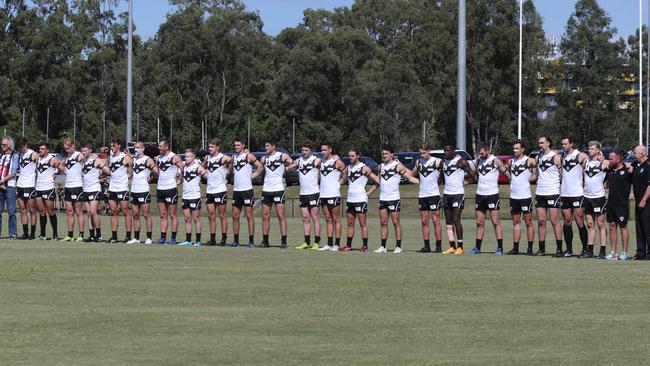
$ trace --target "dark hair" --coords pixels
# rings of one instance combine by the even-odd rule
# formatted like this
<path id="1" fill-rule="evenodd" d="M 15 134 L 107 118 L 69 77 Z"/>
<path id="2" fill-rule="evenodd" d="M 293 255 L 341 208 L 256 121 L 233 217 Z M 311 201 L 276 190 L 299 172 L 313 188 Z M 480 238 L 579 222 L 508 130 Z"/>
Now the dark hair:
<path id="1" fill-rule="evenodd" d="M 268 138 L 269 139 L 265 139 L 264 143 L 267 144 L 268 142 L 268 144 L 273 146 L 277 146 L 276 142 L 272 139 Z"/>
<path id="2" fill-rule="evenodd" d="M 480 142 L 477 147 L 479 151 L 481 150 L 490 151 L 490 148 L 488 144 L 484 142 Z"/>
<path id="3" fill-rule="evenodd" d="M 22 136 L 20 136 L 15 139 L 15 149 L 20 149 L 27 145 L 27 140 Z"/>
<path id="4" fill-rule="evenodd" d="M 350 147 L 349 150 L 349 152 L 353 152 L 358 156 L 359 156 L 360 158 L 361 154 L 358 148 L 354 147 Z"/>
<path id="5" fill-rule="evenodd" d="M 170 145 L 169 139 L 165 138 L 163 138 L 159 140 L 159 143 L 163 143 L 167 146 L 169 147 Z"/>
<path id="6" fill-rule="evenodd" d="M 82 148 L 86 148 L 92 151 L 92 145 L 88 143 L 87 143 L 83 145 L 82 144 Z"/>
<path id="7" fill-rule="evenodd" d="M 184 151 L 187 153 L 192 153 L 195 157 L 196 155 L 196 149 L 194 148 L 188 148 Z"/>
<path id="8" fill-rule="evenodd" d="M 553 146 L 553 142 L 552 141 L 549 137 L 545 135 L 541 135 L 539 138 L 541 139 L 542 138 L 546 139 L 549 144 L 549 147 L 552 147 Z"/>
<path id="9" fill-rule="evenodd" d="M 568 135 L 566 135 L 562 137 L 562 140 L 567 139 L 571 145 L 572 143 L 573 145 L 573 141 L 574 142 L 572 137 Z"/>
<path id="10" fill-rule="evenodd" d="M 214 137 L 209 140 L 209 144 L 211 144 L 219 147 L 221 144 L 221 140 L 218 138 Z"/>
<path id="11" fill-rule="evenodd" d="M 331 150 L 333 150 L 333 148 L 331 144 L 329 143 L 321 143 L 320 146 L 322 148 L 324 146 L 328 147 Z"/>
<path id="12" fill-rule="evenodd" d="M 43 146 L 47 147 L 46 148 L 46 149 L 51 150 L 51 146 L 48 142 L 42 141 L 41 143 L 40 141 L 39 148 Z"/>
<path id="13" fill-rule="evenodd" d="M 311 140 L 307 139 L 306 139 L 302 141 L 301 142 L 300 144 L 301 148 L 307 148 L 311 150 L 313 150 L 313 142 Z"/>
<path id="14" fill-rule="evenodd" d="M 621 149 L 617 149 L 611 152 L 615 153 L 618 157 L 622 158 L 627 154 L 626 151 L 625 151 Z"/>
<path id="15" fill-rule="evenodd" d="M 452 150 L 455 151 L 456 149 L 456 147 L 454 143 L 450 143 L 446 144 L 443 148 L 443 150 L 448 147 Z"/>
<path id="16" fill-rule="evenodd" d="M 391 153 L 392 154 L 394 154 L 395 150 L 395 148 L 391 145 L 385 145 L 382 147 L 382 151 L 387 151 Z"/>
<path id="17" fill-rule="evenodd" d="M 513 142 L 513 146 L 519 144 L 522 150 L 526 150 L 526 147 L 524 141 L 521 139 L 517 139 Z"/>
<path id="18" fill-rule="evenodd" d="M 419 147 L 420 149 L 430 151 L 432 149 L 430 144 L 426 143 L 422 143 Z"/>
<path id="19" fill-rule="evenodd" d="M 75 145 L 74 140 L 72 138 L 68 137 L 63 140 L 64 144 Z"/>
<path id="20" fill-rule="evenodd" d="M 245 146 L 246 146 L 246 143 L 240 138 L 235 138 L 233 142 L 238 142 Z"/>
<path id="21" fill-rule="evenodd" d="M 111 140 L 111 144 L 115 144 L 120 146 L 121 148 L 122 144 L 121 139 L 117 137 L 113 137 Z"/>

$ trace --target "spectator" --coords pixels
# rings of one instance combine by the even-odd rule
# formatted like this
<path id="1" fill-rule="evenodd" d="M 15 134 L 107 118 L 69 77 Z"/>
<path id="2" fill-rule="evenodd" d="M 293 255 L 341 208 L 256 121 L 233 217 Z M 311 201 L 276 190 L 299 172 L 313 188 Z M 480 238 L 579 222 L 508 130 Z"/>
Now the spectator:
<path id="1" fill-rule="evenodd" d="M 635 199 L 636 236 L 637 240 L 637 251 L 634 259 L 639 260 L 650 259 L 646 257 L 650 246 L 650 208 L 647 207 L 650 196 L 650 163 L 648 160 L 648 151 L 646 146 L 638 145 L 634 150 L 635 162 L 633 165 L 633 173 L 632 182 Z"/>
<path id="2" fill-rule="evenodd" d="M 16 175 L 19 165 L 20 155 L 14 151 L 14 142 L 12 138 L 5 135 L 2 139 L 2 153 L 0 157 L 0 233 L 2 226 L 2 213 L 6 205 L 8 214 L 9 228 L 9 235 L 12 240 L 17 239 L 16 216 Z"/>

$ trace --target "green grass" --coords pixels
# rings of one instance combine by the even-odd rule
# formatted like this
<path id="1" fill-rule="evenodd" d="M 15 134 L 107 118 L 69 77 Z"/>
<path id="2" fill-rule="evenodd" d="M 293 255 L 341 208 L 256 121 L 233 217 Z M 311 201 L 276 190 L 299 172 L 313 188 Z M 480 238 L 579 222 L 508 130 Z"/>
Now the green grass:
<path id="1" fill-rule="evenodd" d="M 412 253 L 420 247 L 419 219 L 408 218 L 403 221 L 405 254 L 324 253 L 291 249 L 202 248 L 42 242 L 0 242 L 0 365 L 113 365 L 118 364 L 183 365 L 194 364 L 333 365 L 459 364 L 468 365 L 643 364 L 647 362 L 647 280 L 650 269 L 646 262 L 612 262 L 589 260 L 517 257 L 424 255 Z M 302 227 L 298 218 L 290 220 L 290 244 L 299 244 Z M 372 248 L 377 247 L 378 223 L 375 217 L 370 220 Z M 474 240 L 474 223 L 465 220 L 467 247 Z M 484 246 L 489 251 L 495 248 L 493 232 L 489 227 Z M 505 222 L 507 250 L 510 246 L 510 222 Z M 277 225 L 273 225 L 272 236 L 277 239 Z M 392 229 L 388 247 L 393 248 Z M 62 231 L 64 215 L 59 218 Z"/>

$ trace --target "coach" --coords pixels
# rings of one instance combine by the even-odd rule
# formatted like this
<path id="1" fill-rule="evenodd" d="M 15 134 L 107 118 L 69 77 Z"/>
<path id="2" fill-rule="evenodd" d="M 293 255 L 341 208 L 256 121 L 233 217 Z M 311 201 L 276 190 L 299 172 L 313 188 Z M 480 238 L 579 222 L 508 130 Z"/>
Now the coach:
<path id="1" fill-rule="evenodd" d="M 2 138 L 2 152 L 0 156 L 0 233 L 2 224 L 2 213 L 6 204 L 7 205 L 9 234 L 11 239 L 17 239 L 16 216 L 16 174 L 19 164 L 19 154 L 14 151 L 14 143 L 11 137 L 6 136 Z"/>
<path id="2" fill-rule="evenodd" d="M 633 165 L 633 190 L 636 202 L 635 207 L 636 228 L 637 248 L 635 259 L 650 259 L 646 257 L 650 248 L 650 207 L 648 207 L 650 196 L 650 163 L 648 160 L 648 151 L 646 146 L 638 145 L 634 150 L 634 154 L 636 161 Z"/>

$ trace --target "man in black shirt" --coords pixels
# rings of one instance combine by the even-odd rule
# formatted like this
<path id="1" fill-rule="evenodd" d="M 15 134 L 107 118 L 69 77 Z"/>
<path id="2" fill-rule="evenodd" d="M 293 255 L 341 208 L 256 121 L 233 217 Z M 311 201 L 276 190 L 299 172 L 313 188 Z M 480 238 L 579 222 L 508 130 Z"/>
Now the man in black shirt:
<path id="1" fill-rule="evenodd" d="M 623 150 L 617 150 L 609 153 L 609 166 L 606 173 L 606 179 L 609 189 L 606 213 L 610 228 L 611 253 L 605 258 L 609 260 L 628 260 L 629 232 L 627 226 L 629 215 L 629 199 L 632 181 L 632 172 L 631 167 L 627 166 L 620 161 L 625 154 Z M 616 254 L 617 240 L 617 231 L 619 227 L 622 239 L 622 251 L 620 255 Z"/>
<path id="2" fill-rule="evenodd" d="M 650 196 L 650 163 L 648 159 L 648 152 L 646 146 L 638 145 L 634 150 L 635 162 L 633 165 L 632 185 L 636 203 L 635 206 L 636 226 L 637 252 L 635 256 L 636 260 L 646 259 L 646 255 L 650 246 L 650 207 L 647 207 Z"/>

